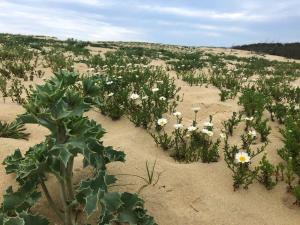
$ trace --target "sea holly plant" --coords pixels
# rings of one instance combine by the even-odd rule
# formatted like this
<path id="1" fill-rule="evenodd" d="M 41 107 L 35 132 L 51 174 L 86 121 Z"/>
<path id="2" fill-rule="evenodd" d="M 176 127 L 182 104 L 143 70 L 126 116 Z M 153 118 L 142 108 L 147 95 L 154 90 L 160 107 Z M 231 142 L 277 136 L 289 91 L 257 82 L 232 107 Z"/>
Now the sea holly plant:
<path id="1" fill-rule="evenodd" d="M 19 188 L 15 191 L 11 186 L 7 189 L 0 212 L 0 224 L 6 225 L 11 224 L 34 225 L 33 224 L 45 225 L 49 224 L 48 220 L 32 212 L 32 208 L 41 195 L 45 195 L 50 207 L 63 225 L 79 225 L 78 219 L 86 221 L 88 217 L 100 210 L 98 224 L 103 225 L 117 223 L 140 224 L 155 224 L 153 218 L 147 215 L 143 205 L 143 201 L 137 195 L 128 193 L 108 192 L 109 186 L 115 183 L 116 179 L 113 175 L 109 175 L 106 170 L 106 164 L 116 161 L 125 161 L 125 154 L 110 147 L 103 146 L 101 139 L 105 132 L 102 126 L 82 115 L 91 108 L 90 100 L 92 96 L 86 96 L 97 94 L 97 89 L 88 82 L 82 85 L 76 73 L 59 72 L 44 84 L 36 87 L 29 96 L 28 102 L 24 105 L 26 112 L 18 118 L 22 122 L 39 124 L 49 129 L 50 133 L 43 142 L 32 147 L 23 156 L 18 149 L 4 160 L 7 173 L 15 173 Z M 74 161 L 80 154 L 83 158 L 83 167 L 93 167 L 93 175 L 82 180 L 78 184 L 74 184 Z M 57 180 L 61 195 L 62 209 L 54 200 L 51 193 L 46 184 L 50 174 Z M 38 190 L 41 186 L 42 193 Z"/>

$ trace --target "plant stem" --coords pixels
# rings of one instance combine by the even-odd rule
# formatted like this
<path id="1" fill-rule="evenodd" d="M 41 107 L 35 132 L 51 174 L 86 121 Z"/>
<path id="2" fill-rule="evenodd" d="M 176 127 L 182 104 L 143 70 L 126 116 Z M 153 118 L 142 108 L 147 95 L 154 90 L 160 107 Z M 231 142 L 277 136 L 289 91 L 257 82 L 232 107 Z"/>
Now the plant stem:
<path id="1" fill-rule="evenodd" d="M 73 209 L 74 209 L 73 205 L 75 198 L 73 183 L 73 170 L 74 160 L 74 156 L 72 156 L 69 160 L 66 170 L 66 175 L 65 177 L 67 189 L 68 195 L 69 208 L 71 213 L 71 217 L 73 221 L 74 224 L 75 222 L 76 217 L 74 217 L 73 212 L 74 212 Z"/>
<path id="2" fill-rule="evenodd" d="M 69 203 L 68 194 L 66 188 L 66 183 L 65 178 L 60 180 L 60 184 L 61 196 L 63 201 L 64 213 L 64 225 L 74 225 L 74 223 L 72 221 L 72 211 L 70 205 L 69 207 Z"/>
<path id="3" fill-rule="evenodd" d="M 71 201 L 72 199 L 72 202 L 75 198 L 74 190 L 73 185 L 72 179 L 73 177 L 73 169 L 74 161 L 74 157 L 71 157 L 69 162 L 68 163 L 66 171 L 66 182 L 68 191 L 70 196 L 69 197 Z"/>
<path id="4" fill-rule="evenodd" d="M 63 215 L 60 211 L 56 206 L 56 205 L 51 196 L 43 180 L 41 179 L 43 178 L 40 178 L 41 182 L 41 186 L 43 191 L 50 206 L 56 214 L 60 219 L 62 222 L 63 220 Z"/>
<path id="5" fill-rule="evenodd" d="M 60 173 L 61 177 L 58 177 L 60 184 L 61 197 L 63 202 L 64 210 L 64 225 L 75 225 L 75 216 L 73 215 L 72 206 L 72 202 L 74 199 L 74 193 L 72 185 L 72 171 L 73 167 L 74 157 L 72 157 L 68 163 L 66 168 L 63 162 L 60 162 Z M 57 143 L 59 144 L 63 144 L 65 143 L 67 139 L 66 132 L 64 127 L 58 124 L 57 129 Z"/>

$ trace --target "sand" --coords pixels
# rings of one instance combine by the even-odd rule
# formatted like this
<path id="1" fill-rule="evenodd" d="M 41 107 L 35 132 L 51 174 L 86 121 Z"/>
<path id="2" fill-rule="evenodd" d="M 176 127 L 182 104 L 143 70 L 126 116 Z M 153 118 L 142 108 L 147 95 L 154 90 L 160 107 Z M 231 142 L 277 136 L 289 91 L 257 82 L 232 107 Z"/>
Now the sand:
<path id="1" fill-rule="evenodd" d="M 102 116 L 99 112 L 92 110 L 86 114 L 101 124 L 106 129 L 107 133 L 104 138 L 104 144 L 113 146 L 117 149 L 123 150 L 126 154 L 126 163 L 114 163 L 109 166 L 109 173 L 114 174 L 126 173 L 135 174 L 145 177 L 146 173 L 145 164 L 147 160 L 152 163 L 157 159 L 157 166 L 156 171 L 161 174 L 159 181 L 155 186 L 149 186 L 142 190 L 140 194 L 146 202 L 146 207 L 150 214 L 154 216 L 158 224 L 163 225 L 295 225 L 300 224 L 300 209 L 292 204 L 294 200 L 290 194 L 286 193 L 286 185 L 281 183 L 272 190 L 268 191 L 261 185 L 256 182 L 246 190 L 233 191 L 231 173 L 221 156 L 220 162 L 208 164 L 198 162 L 189 164 L 178 163 L 171 158 L 169 154 L 156 146 L 151 136 L 143 128 L 136 128 L 126 117 L 118 121 L 113 121 L 109 118 Z M 180 80 L 176 80 L 176 85 L 182 88 L 179 94 L 184 94 L 184 101 L 180 103 L 177 109 L 183 114 L 185 125 L 190 125 L 193 118 L 192 105 L 199 104 L 201 108 L 198 117 L 200 123 L 207 121 L 210 114 L 214 115 L 215 132 L 217 136 L 222 127 L 221 122 L 230 117 L 233 111 L 237 111 L 241 108 L 237 104 L 237 100 L 230 100 L 220 103 L 219 90 L 213 86 L 192 87 Z M 5 138 L 0 138 L 0 162 L 17 148 L 20 148 L 23 153 L 31 146 L 42 141 L 48 132 L 45 128 L 35 125 L 26 125 L 30 136 L 28 141 Z M 278 131 L 279 125 L 271 122 L 272 131 L 270 138 L 271 142 L 267 149 L 271 162 L 280 162 L 276 150 L 283 145 Z M 132 176 L 118 176 L 120 185 L 112 190 L 136 192 L 144 184 L 142 180 Z M 11 121 L 19 114 L 23 112 L 22 107 L 8 101 L 6 103 L 0 102 L 0 119 L 6 121 Z M 9 185 L 15 186 L 14 176 L 5 174 L 4 168 L 1 164 L 0 169 L 1 180 L 0 188 L 2 194 Z M 36 206 L 42 214 L 52 218 L 53 223 L 58 221 L 50 210 L 44 198 Z M 84 177 L 91 172 L 82 169 L 80 158 L 75 162 L 75 181 Z M 242 127 L 238 127 L 232 142 L 238 142 Z M 57 191 L 51 178 L 49 183 L 54 196 L 57 196 Z M 165 66 L 164 62 L 160 60 L 154 60 L 153 65 Z M 79 64 L 79 71 L 84 71 L 85 67 Z M 170 76 L 175 77 L 175 71 L 169 71 Z M 45 78 L 50 76 L 50 71 L 46 71 Z M 91 224 L 96 224 L 94 219 Z M 2 195 L 0 195 L 0 201 L 2 201 Z"/>

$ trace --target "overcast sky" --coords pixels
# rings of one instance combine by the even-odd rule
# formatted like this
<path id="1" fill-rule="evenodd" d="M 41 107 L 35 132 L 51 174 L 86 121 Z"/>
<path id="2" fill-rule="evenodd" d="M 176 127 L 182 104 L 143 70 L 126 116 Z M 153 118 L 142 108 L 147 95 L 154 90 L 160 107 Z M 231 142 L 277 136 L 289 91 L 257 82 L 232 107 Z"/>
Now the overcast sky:
<path id="1" fill-rule="evenodd" d="M 82 40 L 135 41 L 143 41 L 186 45 L 231 46 L 237 44 L 260 42 L 291 42 L 300 41 L 300 0 L 150 0 L 43 0 L 0 0 L 0 32 L 47 35 L 53 36 L 63 39 L 70 37 Z"/>

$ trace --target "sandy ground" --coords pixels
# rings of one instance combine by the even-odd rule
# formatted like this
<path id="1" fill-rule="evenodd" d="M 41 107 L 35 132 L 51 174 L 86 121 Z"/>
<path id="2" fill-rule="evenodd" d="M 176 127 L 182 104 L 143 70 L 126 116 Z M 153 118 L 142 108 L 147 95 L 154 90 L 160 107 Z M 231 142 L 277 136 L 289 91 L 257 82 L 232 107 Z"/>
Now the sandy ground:
<path id="1" fill-rule="evenodd" d="M 111 145 L 118 149 L 122 150 L 127 154 L 125 164 L 115 163 L 109 166 L 110 174 L 118 174 L 122 173 L 135 174 L 145 177 L 146 173 L 145 164 L 147 160 L 151 163 L 157 160 L 157 172 L 162 173 L 158 182 L 155 186 L 149 186 L 141 191 L 141 196 L 145 199 L 147 209 L 160 225 L 296 225 L 300 224 L 300 209 L 293 205 L 293 198 L 285 190 L 285 184 L 281 183 L 269 192 L 262 185 L 255 183 L 247 190 L 240 190 L 233 193 L 231 172 L 227 167 L 222 156 L 219 162 L 208 164 L 201 163 L 183 164 L 176 162 L 164 151 L 156 146 L 151 136 L 145 130 L 135 127 L 126 117 L 114 122 L 95 111 L 91 111 L 86 114 L 101 124 L 106 129 L 107 133 L 104 138 L 105 145 Z M 220 131 L 222 121 L 231 116 L 232 112 L 240 109 L 236 100 L 229 100 L 225 102 L 220 102 L 217 88 L 211 86 L 191 87 L 180 80 L 176 80 L 176 84 L 182 88 L 180 94 L 184 94 L 184 101 L 179 104 L 178 111 L 182 112 L 185 126 L 189 126 L 193 118 L 192 106 L 197 103 L 201 108 L 198 117 L 200 123 L 207 121 L 210 114 L 214 115 L 215 132 L 217 136 Z M 23 153 L 31 146 L 43 140 L 48 131 L 41 126 L 31 125 L 25 125 L 31 134 L 29 141 L 0 138 L 1 147 L 0 162 L 17 148 L 20 148 Z M 269 157 L 272 162 L 279 162 L 276 150 L 282 146 L 281 136 L 278 131 L 278 123 L 272 123 L 272 133 L 270 137 L 271 142 L 268 148 Z M 115 190 L 136 192 L 144 184 L 142 180 L 132 176 L 118 176 L 120 186 L 113 189 Z M 0 119 L 6 121 L 11 121 L 19 114 L 23 112 L 22 107 L 8 101 L 6 103 L 0 102 Z M 2 194 L 9 185 L 15 185 L 14 176 L 5 174 L 4 168 L 1 164 L 0 169 L 1 182 L 0 188 Z M 53 218 L 53 222 L 58 222 L 43 198 L 36 206 L 42 214 Z M 80 158 L 75 163 L 75 180 L 85 177 L 90 172 L 82 169 Z M 238 127 L 232 142 L 238 142 L 242 127 Z M 57 192 L 51 178 L 49 183 L 55 200 L 57 197 Z M 165 66 L 163 61 L 158 60 L 151 63 L 154 65 Z M 78 65 L 81 72 L 85 69 L 83 65 Z M 170 70 L 170 76 L 175 77 L 175 72 Z M 95 219 L 90 222 L 95 225 Z M 0 195 L 0 201 L 2 201 L 2 195 Z"/>

